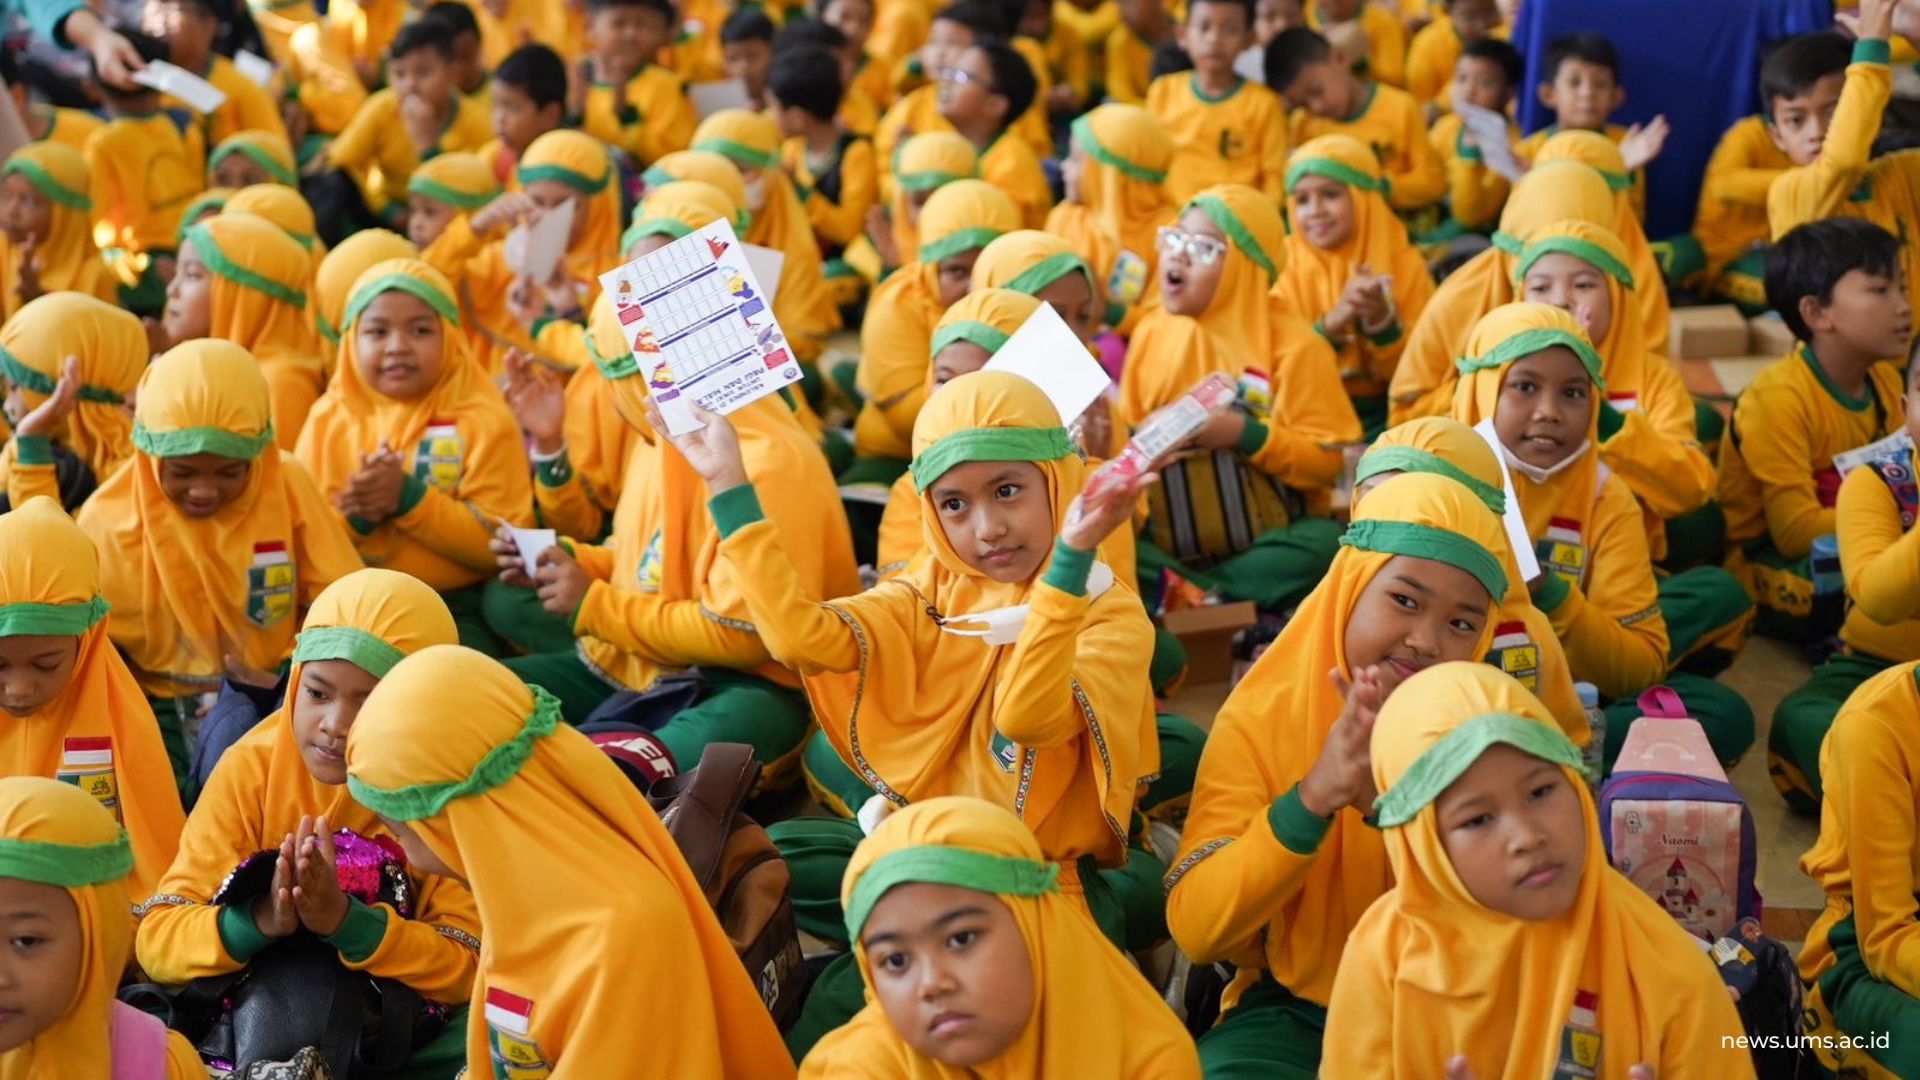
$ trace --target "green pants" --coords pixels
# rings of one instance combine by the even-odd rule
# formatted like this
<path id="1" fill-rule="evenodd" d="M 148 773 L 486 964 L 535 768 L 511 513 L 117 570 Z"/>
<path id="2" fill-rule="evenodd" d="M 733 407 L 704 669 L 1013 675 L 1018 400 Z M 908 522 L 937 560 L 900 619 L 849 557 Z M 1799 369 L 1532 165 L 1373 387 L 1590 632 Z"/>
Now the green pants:
<path id="1" fill-rule="evenodd" d="M 487 580 L 482 592 L 482 613 L 490 632 L 508 646 L 507 654 L 557 653 L 572 650 L 576 638 L 567 620 L 549 613 L 543 608 L 535 589 L 508 585 L 495 578 Z"/>
<path id="2" fill-rule="evenodd" d="M 1727 686 L 1708 678 L 1682 672 L 1668 674 L 1662 682 L 1680 695 L 1689 715 L 1699 722 L 1718 760 L 1724 765 L 1733 765 L 1751 746 L 1755 737 L 1755 723 L 1751 707 L 1744 698 Z M 1605 707 L 1606 723 L 1605 766 L 1610 771 L 1623 745 L 1630 727 L 1640 715 L 1636 694 L 1615 700 Z"/>
<path id="3" fill-rule="evenodd" d="M 847 434 L 840 429 L 830 427 L 823 430 L 822 450 L 832 471 L 836 476 L 849 468 L 854 460 L 853 446 Z"/>
<path id="4" fill-rule="evenodd" d="M 1666 553 L 1660 564 L 1662 569 L 1672 572 L 1681 572 L 1696 567 L 1720 564 L 1724 556 L 1725 518 L 1718 501 L 1711 501 L 1699 509 L 1664 522 Z"/>
<path id="5" fill-rule="evenodd" d="M 154 250 L 147 253 L 150 261 L 137 283 L 132 287 L 117 285 L 117 296 L 121 307 L 134 314 L 144 317 L 158 317 L 163 314 L 168 284 L 158 276 L 157 265 L 162 258 L 173 258 L 176 252 L 168 250 Z"/>
<path id="6" fill-rule="evenodd" d="M 1666 623 L 1669 639 L 1669 664 L 1704 674 L 1715 673 L 1731 663 L 1736 646 L 1745 640 L 1743 626 L 1754 606 L 1744 587 L 1734 575 L 1720 566 L 1698 566 L 1658 581 L 1659 608 Z"/>
<path id="7" fill-rule="evenodd" d="M 857 562 L 868 565 L 874 564 L 877 556 L 877 538 L 886 503 L 847 500 L 845 504 Z M 856 456 L 837 478 L 841 487 L 868 486 L 876 488 L 884 494 L 907 469 L 909 464 L 905 460 Z"/>
<path id="8" fill-rule="evenodd" d="M 1659 267 L 1667 289 L 1673 292 L 1689 286 L 1708 268 L 1706 254 L 1697 239 L 1690 234 L 1683 233 L 1649 245 Z"/>
<path id="9" fill-rule="evenodd" d="M 1760 315 L 1771 310 L 1766 298 L 1764 281 L 1765 275 L 1766 247 L 1756 247 L 1749 250 L 1723 268 L 1720 274 L 1712 284 L 1711 291 L 1716 297 L 1732 301 L 1749 317 Z"/>
<path id="10" fill-rule="evenodd" d="M 1329 518 L 1305 517 L 1284 528 L 1272 529 L 1258 537 L 1251 547 L 1206 570 L 1190 569 L 1144 536 L 1137 543 L 1138 571 L 1147 595 L 1155 595 L 1162 570 L 1170 570 L 1201 587 L 1233 599 L 1253 601 L 1263 612 L 1280 612 L 1297 604 L 1319 583 L 1332 563 L 1344 527 Z"/>
<path id="11" fill-rule="evenodd" d="M 1754 632 L 1791 644 L 1801 644 L 1823 640 L 1839 630 L 1841 609 L 1823 610 L 1815 606 L 1810 554 L 1788 559 L 1764 539 L 1747 547 L 1748 573 L 1752 582 L 1749 590 L 1756 597 Z"/>
<path id="12" fill-rule="evenodd" d="M 858 367 L 856 362 L 844 362 L 828 369 L 827 376 L 833 389 L 838 395 L 841 404 L 847 407 L 850 413 L 857 413 L 865 401 L 856 384 Z"/>
<path id="13" fill-rule="evenodd" d="M 809 726 L 810 714 L 804 695 L 751 675 L 725 669 L 701 669 L 706 687 L 699 701 L 670 718 L 654 732 L 681 768 L 694 768 L 709 742 L 735 742 L 753 745 L 756 758 L 765 765 L 781 760 L 798 748 Z M 560 699 L 565 721 L 578 725 L 616 689 L 571 651 L 515 657 L 503 663 L 525 682 L 541 686 Z"/>
<path id="14" fill-rule="evenodd" d="M 186 736 L 187 728 L 202 704 L 198 696 L 190 695 L 176 698 L 149 697 L 148 702 L 157 720 L 162 740 L 183 804 L 188 807 L 193 804 L 191 761 L 192 748 Z"/>
<path id="15" fill-rule="evenodd" d="M 1821 996 L 1831 1011 L 1835 1025 L 1843 1034 L 1865 1040 L 1866 1053 L 1876 1062 L 1903 1080 L 1920 1080 L 1920 1002 L 1889 983 L 1873 977 L 1860 953 L 1857 930 L 1852 915 L 1838 922 L 1828 934 L 1837 962 L 1817 978 Z"/>
<path id="16" fill-rule="evenodd" d="M 1350 396 L 1350 401 L 1361 424 L 1363 441 L 1370 443 L 1378 437 L 1387 427 L 1389 408 L 1388 396 L 1384 394 L 1378 395 Z"/>
<path id="17" fill-rule="evenodd" d="M 1297 997 L 1269 978 L 1249 989 L 1232 1010 L 1226 1013 L 1215 1027 L 1197 1040 L 1203 1076 L 1208 1080 L 1315 1080 L 1322 1056 L 1327 1010 L 1310 1001 Z M 1445 1048 L 1435 1048 L 1436 1066 L 1450 1054 Z"/>
<path id="18" fill-rule="evenodd" d="M 1149 674 L 1150 683 L 1156 696 L 1163 698 L 1172 696 L 1183 682 L 1188 672 L 1189 658 L 1184 645 L 1178 637 L 1163 627 L 1156 625 L 1154 650 L 1150 661 Z"/>
<path id="19" fill-rule="evenodd" d="M 1859 686 L 1892 665 L 1889 661 L 1845 650 L 1835 653 L 1813 671 L 1810 680 L 1781 699 L 1773 714 L 1768 747 L 1768 771 L 1776 786 L 1794 809 L 1807 814 L 1818 814 L 1823 791 L 1819 768 L 1820 747 L 1839 710 Z"/>
<path id="20" fill-rule="evenodd" d="M 484 581 L 463 588 L 447 591 L 440 594 L 454 620 L 460 644 L 495 658 L 506 655 L 510 651 L 506 640 L 494 631 L 489 624 L 485 609 L 485 596 L 488 582 Z"/>
<path id="21" fill-rule="evenodd" d="M 393 1074 L 396 1080 L 452 1080 L 459 1075 L 466 1064 L 466 1043 L 469 1009 L 463 1006 L 449 1014 L 448 1024 L 432 1041 L 409 1056 L 405 1063 Z"/>
<path id="22" fill-rule="evenodd" d="M 1711 457 L 1717 457 L 1717 448 L 1723 436 L 1726 424 L 1725 417 L 1712 405 L 1698 398 L 1694 398 L 1696 427 L 1696 438 Z"/>

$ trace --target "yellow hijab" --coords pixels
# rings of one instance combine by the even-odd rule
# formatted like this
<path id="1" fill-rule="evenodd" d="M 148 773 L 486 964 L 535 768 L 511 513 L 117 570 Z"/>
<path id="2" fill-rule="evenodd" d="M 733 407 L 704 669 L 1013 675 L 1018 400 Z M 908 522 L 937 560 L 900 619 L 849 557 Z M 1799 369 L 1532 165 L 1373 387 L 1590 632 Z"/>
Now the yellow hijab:
<path id="1" fill-rule="evenodd" d="M 974 265 L 971 278 L 972 289 L 1004 288 L 1034 296 L 1069 274 L 1077 272 L 1085 276 L 1097 310 L 1103 298 L 1099 284 L 1083 256 L 1066 239 L 1038 230 L 1017 230 L 998 237 L 983 248 Z"/>
<path id="2" fill-rule="evenodd" d="M 149 343 L 138 317 L 82 292 L 49 293 L 22 306 L 0 326 L 0 379 L 19 387 L 28 409 L 39 407 L 55 390 L 68 356 L 78 357 L 81 387 L 76 405 L 56 439 L 86 462 L 100 483 L 133 453 L 130 438 L 132 423 L 124 406 L 148 364 Z M 16 448 L 11 442 L 0 456 L 0 490 L 15 459 Z"/>
<path id="3" fill-rule="evenodd" d="M 1200 1077 L 1198 1056 L 1191 1036 L 1129 961 L 1107 941 L 1085 912 L 1061 896 L 1057 868 L 1049 863 L 1032 833 L 1007 809 L 973 798 L 947 797 L 919 802 L 887 818 L 852 854 L 841 888 L 850 940 L 858 943 L 865 919 L 891 888 L 908 883 L 947 884 L 998 897 L 1020 927 L 1034 974 L 1034 1013 L 1016 1042 L 998 1057 L 971 1068 L 954 1068 L 917 1054 L 894 1030 L 872 995 L 873 976 L 865 949 L 856 944 L 854 953 L 869 990 L 869 1002 L 849 1023 L 819 1041 L 802 1066 L 803 1077 L 925 1078 L 1150 1077 L 1160 1080 Z"/>
<path id="4" fill-rule="evenodd" d="M 1505 540 L 1501 521 L 1466 487 L 1442 476 L 1409 474 L 1391 478 L 1366 495 L 1325 577 L 1229 697 L 1212 727 L 1182 841 L 1181 860 L 1169 878 L 1169 892 L 1180 885 L 1183 874 L 1215 847 L 1246 832 L 1246 816 L 1221 804 L 1252 781 L 1260 785 L 1262 805 L 1295 788 L 1318 758 L 1345 702 L 1326 674 L 1333 670 L 1350 682 L 1354 676 L 1345 654 L 1346 625 L 1361 594 L 1385 565 L 1399 554 L 1442 562 L 1473 574 L 1489 591 L 1488 620 L 1472 653 L 1483 656 L 1492 640 L 1498 600 L 1508 592 L 1505 572 L 1493 552 Z M 1258 947 L 1240 956 L 1240 974 L 1229 991 L 1232 1002 L 1265 971 L 1294 994 L 1315 1002 L 1327 1002 L 1349 930 L 1392 883 L 1381 834 L 1349 806 L 1334 817 L 1298 889 L 1272 914 Z"/>
<path id="5" fill-rule="evenodd" d="M 620 239 L 623 255 L 642 237 L 655 235 L 678 239 L 717 220 L 732 219 L 737 212 L 737 206 L 719 186 L 700 180 L 673 180 L 651 188 L 635 209 L 632 223 Z"/>
<path id="6" fill-rule="evenodd" d="M 127 836 L 109 814 L 76 786 L 43 777 L 13 776 L 0 781 L 0 876 L 63 888 L 74 903 L 83 940 L 78 983 L 61 1019 L 27 1043 L 0 1055 L 0 1080 L 97 1080 L 114 1074 L 110 1031 L 118 986 L 131 958 L 134 928 L 126 880 L 135 863 Z M 164 1063 L 164 1075 L 175 1080 L 208 1075 L 184 1037 L 169 1032 Z"/>
<path id="7" fill-rule="evenodd" d="M 366 270 L 383 261 L 414 257 L 416 248 L 407 238 L 384 229 L 367 229 L 354 233 L 325 255 L 316 272 L 312 293 L 314 322 L 329 358 L 329 371 L 337 357 L 341 341 L 339 325 L 347 306 L 352 286 Z"/>
<path id="8" fill-rule="evenodd" d="M 294 151 L 285 137 L 279 134 L 262 130 L 245 130 L 230 136 L 219 143 L 208 156 L 207 173 L 210 178 L 223 161 L 236 154 L 247 158 L 270 176 L 275 184 L 297 189 L 299 185 L 299 172 Z"/>
<path id="9" fill-rule="evenodd" d="M 293 644 L 300 581 L 329 581 L 357 564 L 337 518 L 305 474 L 274 448 L 268 389 L 252 356 L 243 347 L 217 339 L 199 339 L 175 347 L 152 363 L 139 384 L 132 441 L 137 453 L 84 504 L 76 518 L 101 553 L 102 591 L 115 612 L 109 633 L 150 694 L 169 697 L 218 689 L 229 652 L 256 669 L 276 669 Z M 189 518 L 165 495 L 160 480 L 161 458 L 209 453 L 253 463 L 243 493 L 210 518 Z M 277 580 L 289 559 L 295 567 L 284 582 Z"/>
<path id="10" fill-rule="evenodd" d="M 1556 729 L 1546 708 L 1524 688 L 1484 665 L 1452 662 L 1414 675 L 1380 710 L 1371 743 L 1380 830 L 1396 884 L 1351 933 L 1326 1030 L 1324 1069 L 1331 1075 L 1435 1076 L 1445 1060 L 1460 1053 L 1485 1080 L 1534 1080 L 1554 1073 L 1568 1049 L 1590 1044 L 1568 1030 L 1571 1021 L 1597 1036 L 1598 1074 L 1613 1077 L 1644 1061 L 1659 1075 L 1704 1075 L 1703 1051 L 1744 1030 L 1712 963 L 1674 920 L 1607 862 L 1591 795 L 1579 771 L 1580 754 Z M 1442 840 L 1433 801 L 1494 745 L 1507 745 L 1556 766 L 1580 803 L 1586 834 L 1578 898 L 1567 912 L 1552 921 L 1530 922 L 1495 912 L 1479 904 L 1460 880 Z M 1716 1056 L 1713 1075 L 1752 1077 L 1752 1066 L 1744 1052 Z"/>
<path id="11" fill-rule="evenodd" d="M 93 242 L 90 191 L 90 171 L 83 156 L 71 147 L 53 142 L 33 142 L 15 151 L 0 167 L 0 178 L 17 175 L 28 181 L 50 203 L 50 228 L 34 252 L 42 292 L 73 290 L 108 299 L 114 297 L 112 275 Z M 19 292 L 19 268 L 22 252 L 0 233 L 0 319 L 10 319 L 21 304 Z"/>
<path id="12" fill-rule="evenodd" d="M 1066 239 L 1098 268 L 1109 292 L 1131 305 L 1153 279 L 1158 257 L 1156 229 L 1173 221 L 1179 209 L 1165 193 L 1164 180 L 1173 152 L 1172 139 L 1160 121 L 1141 106 L 1115 103 L 1103 105 L 1075 120 L 1071 126 L 1073 142 L 1086 157 L 1078 187 L 1082 204 L 1061 203 L 1047 218 L 1046 229 Z M 1129 252 L 1140 264 L 1136 286 L 1123 287 L 1120 256 Z"/>
<path id="13" fill-rule="evenodd" d="M 212 275 L 210 337 L 230 341 L 248 351 L 261 367 L 271 389 L 276 434 L 282 449 L 292 448 L 325 380 L 326 361 L 307 309 L 307 288 L 315 271 L 310 253 L 277 225 L 259 216 L 223 210 L 220 215 L 183 230 L 183 242 L 190 242 Z"/>
<path id="14" fill-rule="evenodd" d="M 468 1068 L 480 1074 L 491 1070 L 490 1028 L 529 1048 L 547 1063 L 582 1076 L 616 1076 L 664 1054 L 686 1075 L 778 1078 L 794 1072 L 779 1033 L 678 848 L 638 791 L 590 741 L 560 722 L 559 702 L 479 653 L 454 645 L 426 647 L 396 664 L 369 697 L 347 738 L 348 787 L 357 801 L 382 817 L 405 822 L 429 848 L 471 885 L 485 933 L 468 1034 Z M 603 962 L 608 955 L 643 955 L 675 977 L 669 982 L 634 980 L 631 969 Z M 633 1023 L 638 1008 L 649 1022 Z"/>
<path id="15" fill-rule="evenodd" d="M 619 262 L 620 212 L 620 186 L 616 167 L 606 144 L 581 132 L 560 128 L 537 137 L 518 161 L 517 178 L 522 191 L 531 183 L 546 180 L 558 181 L 585 197 L 585 224 L 563 260 L 564 271 L 574 280 L 586 284 L 588 301 L 599 293 L 599 274 Z"/>
<path id="16" fill-rule="evenodd" d="M 1612 213 L 1605 219 L 1589 219 L 1612 230 L 1628 252 L 1627 264 L 1635 281 L 1646 286 L 1636 292 L 1647 349 L 1662 354 L 1669 338 L 1670 310 L 1662 274 L 1639 217 L 1632 206 L 1633 176 L 1628 172 L 1617 143 L 1602 133 L 1582 130 L 1568 130 L 1556 133 L 1543 143 L 1535 155 L 1535 166 L 1558 160 L 1576 161 L 1598 171 L 1611 191 Z"/>
<path id="17" fill-rule="evenodd" d="M 482 157 L 474 153 L 463 151 L 439 154 L 420 165 L 409 177 L 409 195 L 427 198 L 457 210 L 470 213 L 481 209 L 503 191 L 500 179 Z"/>
<path id="18" fill-rule="evenodd" d="M 920 229 L 912 219 L 908 201 L 910 194 L 931 192 L 954 180 L 978 178 L 978 152 L 970 141 L 952 131 L 919 133 L 901 143 L 891 164 L 894 182 L 890 206 L 890 226 L 901 267 L 919 260 Z"/>
<path id="19" fill-rule="evenodd" d="M 216 216 L 224 210 L 227 202 L 237 189 L 222 187 L 212 187 L 207 189 L 187 204 L 181 215 L 179 230 L 183 235 L 185 229 L 207 217 Z"/>
<path id="20" fill-rule="evenodd" d="M 1607 398 L 1641 398 L 1648 389 L 1649 372 L 1654 364 L 1665 365 L 1664 352 L 1650 353 L 1642 327 L 1642 312 L 1636 301 L 1638 282 L 1628 264 L 1627 249 L 1609 228 L 1584 221 L 1575 220 L 1550 223 L 1535 230 L 1515 262 L 1513 274 L 1516 296 L 1524 296 L 1525 275 L 1540 258 L 1553 252 L 1571 255 L 1600 271 L 1606 279 L 1613 315 L 1605 337 L 1593 345 L 1602 359 Z M 1656 278 L 1652 287 L 1665 288 Z"/>
<path id="21" fill-rule="evenodd" d="M 859 629 L 863 653 L 858 671 L 809 675 L 805 684 L 816 712 L 847 720 L 831 725 L 838 753 L 876 790 L 898 804 L 945 794 L 974 795 L 1016 810 L 1055 860 L 1091 855 L 1110 866 L 1122 858 L 1138 782 L 1157 771 L 1159 759 L 1151 691 L 1142 675 L 1152 649 L 1152 631 L 1136 593 L 1113 587 L 1091 600 L 1079 633 L 1083 646 L 1074 662 L 1077 698 L 1089 735 L 1047 750 L 1019 747 L 999 736 L 993 717 L 1009 704 L 1000 698 L 1000 680 L 1012 649 L 945 632 L 938 621 L 1027 603 L 1044 565 L 1029 582 L 998 584 L 969 565 L 951 546 L 929 493 L 936 479 L 954 466 L 972 461 L 1030 461 L 1043 473 L 1056 527 L 1085 483 L 1087 472 L 1051 402 L 1035 385 L 1015 374 L 983 371 L 961 376 L 929 398 L 914 427 L 912 476 L 920 495 L 922 544 L 933 555 L 863 595 L 831 604 Z"/>
<path id="22" fill-rule="evenodd" d="M 137 902 L 150 895 L 174 857 L 185 817 L 153 715 L 138 685 L 108 638 L 106 599 L 101 595 L 99 561 L 91 540 L 49 499 L 39 498 L 0 518 L 0 636 L 33 635 L 78 636 L 79 645 L 70 680 L 60 694 L 29 718 L 10 718 L 0 729 L 0 755 L 5 775 L 58 777 L 86 790 L 130 827 L 134 871 L 127 888 Z"/>
<path id="23" fill-rule="evenodd" d="M 646 198 L 665 185 L 676 182 L 701 182 L 717 188 L 734 209 L 727 217 L 738 235 L 745 239 L 752 217 L 747 210 L 747 191 L 739 169 L 728 156 L 712 150 L 682 150 L 662 156 L 642 176 L 647 185 Z"/>
<path id="24" fill-rule="evenodd" d="M 245 213 L 264 218 L 276 225 L 308 253 L 315 273 L 326 252 L 326 246 L 319 238 L 316 218 L 313 209 L 297 188 L 274 183 L 255 185 L 236 191 L 229 197 L 222 210 L 223 215 Z M 310 278 L 306 288 L 311 288 Z"/>

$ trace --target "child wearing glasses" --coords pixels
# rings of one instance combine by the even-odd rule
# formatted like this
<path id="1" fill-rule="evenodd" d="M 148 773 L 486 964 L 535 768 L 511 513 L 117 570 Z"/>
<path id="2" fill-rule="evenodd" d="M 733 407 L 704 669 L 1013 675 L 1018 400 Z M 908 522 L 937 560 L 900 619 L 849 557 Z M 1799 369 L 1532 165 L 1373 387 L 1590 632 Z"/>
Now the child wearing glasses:
<path id="1" fill-rule="evenodd" d="M 1018 136 L 1006 137 L 1010 129 L 1029 108 L 1037 93 L 1038 83 L 1029 62 L 1009 44 L 988 37 L 959 52 L 953 63 L 938 71 L 937 98 L 941 116 L 978 150 L 980 177 L 1006 193 L 1019 208 L 1025 228 L 1040 228 L 1053 202 L 1051 189 L 1032 146 Z"/>
<path id="2" fill-rule="evenodd" d="M 1205 376 L 1222 372 L 1238 384 L 1237 406 L 1217 416 L 1188 442 L 1189 453 L 1162 470 L 1162 482 L 1149 491 L 1150 517 L 1138 547 L 1143 596 L 1156 597 L 1166 570 L 1210 592 L 1277 613 L 1299 602 L 1323 576 L 1336 550 L 1340 529 L 1328 515 L 1331 490 L 1343 471 L 1343 445 L 1359 442 L 1362 427 L 1342 384 L 1333 348 L 1308 319 L 1287 310 L 1272 290 L 1287 260 L 1284 225 L 1274 200 L 1252 187 L 1234 184 L 1205 189 L 1186 204 L 1176 224 L 1160 231 L 1158 281 L 1163 305 L 1139 319 L 1121 378 L 1122 412 L 1134 426 L 1159 407 L 1177 401 Z"/>

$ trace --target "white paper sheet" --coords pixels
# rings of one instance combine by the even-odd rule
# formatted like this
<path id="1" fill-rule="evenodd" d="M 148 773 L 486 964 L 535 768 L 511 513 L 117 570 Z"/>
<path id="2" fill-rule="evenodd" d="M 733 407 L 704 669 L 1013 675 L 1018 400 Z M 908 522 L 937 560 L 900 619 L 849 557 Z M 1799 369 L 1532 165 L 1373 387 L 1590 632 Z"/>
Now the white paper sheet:
<path id="1" fill-rule="evenodd" d="M 272 61 L 243 49 L 236 51 L 232 62 L 241 75 L 262 88 L 270 88 L 276 69 Z"/>
<path id="2" fill-rule="evenodd" d="M 1513 153 L 1508 119 L 1502 114 L 1470 104 L 1455 95 L 1453 102 L 1454 111 L 1460 116 L 1467 131 L 1474 137 L 1485 163 L 1499 175 L 1511 181 L 1525 174 L 1526 168 Z"/>
<path id="3" fill-rule="evenodd" d="M 686 88 L 699 120 L 703 120 L 713 113 L 728 109 L 752 109 L 752 101 L 744 81 L 735 79 L 693 83 Z"/>
<path id="4" fill-rule="evenodd" d="M 1897 459 L 1902 455 L 1913 452 L 1914 442 L 1909 432 L 1903 429 L 1893 434 L 1861 447 L 1835 454 L 1832 460 L 1835 469 L 1842 479 L 1853 470 L 1869 462 L 1886 459 Z"/>
<path id="5" fill-rule="evenodd" d="M 524 529 L 510 526 L 511 535 L 527 572 L 531 574 L 535 568 L 539 558 L 544 552 L 557 545 L 557 535 L 554 529 Z"/>
<path id="6" fill-rule="evenodd" d="M 226 94 L 205 80 L 167 61 L 150 61 L 143 69 L 132 76 L 133 81 L 178 99 L 197 112 L 207 114 L 217 110 L 226 100 Z"/>
<path id="7" fill-rule="evenodd" d="M 503 254 L 508 266 L 517 273 L 531 277 L 534 282 L 543 284 L 551 280 L 567 250 L 574 213 L 574 202 L 570 200 L 544 212 L 537 220 L 518 225 L 507 235 Z"/>
<path id="8" fill-rule="evenodd" d="M 1539 577 L 1541 570 L 1509 471 L 1505 465 L 1506 457 L 1490 417 L 1473 427 L 1502 464 L 1502 477 L 1506 500 L 1503 522 L 1508 539 L 1523 579 L 1530 583 Z"/>
<path id="9" fill-rule="evenodd" d="M 802 375 L 744 248 L 728 221 L 716 220 L 671 244 L 600 275 L 603 289 L 613 302 L 634 357 L 672 434 L 684 434 L 702 427 L 690 409 L 693 400 L 712 412 L 727 413 L 799 381 Z"/>
<path id="10" fill-rule="evenodd" d="M 786 256 L 784 252 L 762 246 L 743 243 L 747 264 L 753 271 L 755 278 L 764 285 L 766 302 L 770 307 L 774 304 L 779 291 L 779 284 Z"/>
<path id="11" fill-rule="evenodd" d="M 1090 407 L 1110 385 L 1109 377 L 1050 304 L 1041 304 L 985 365 L 985 370 L 1010 372 L 1028 379 L 1045 392 L 1062 418 L 1063 425 L 1070 425 Z"/>

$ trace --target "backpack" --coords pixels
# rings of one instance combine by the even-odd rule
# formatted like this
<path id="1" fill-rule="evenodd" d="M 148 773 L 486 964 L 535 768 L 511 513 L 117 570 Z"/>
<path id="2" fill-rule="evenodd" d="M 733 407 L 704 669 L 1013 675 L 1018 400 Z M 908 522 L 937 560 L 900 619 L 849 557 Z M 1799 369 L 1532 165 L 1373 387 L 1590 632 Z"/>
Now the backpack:
<path id="1" fill-rule="evenodd" d="M 783 1033 L 797 1020 L 807 979 L 789 891 L 791 873 L 763 827 L 743 811 L 762 769 L 749 745 L 736 743 L 712 743 L 705 747 L 697 768 L 654 778 L 642 791 L 682 853 L 773 1018 Z M 592 737 L 602 744 L 615 724 L 601 723 Z M 630 779 L 638 779 L 640 772 L 612 754 Z"/>
<path id="2" fill-rule="evenodd" d="M 1645 691 L 1638 700 L 1643 715 L 1634 721 L 1612 773 L 1600 791 L 1599 819 L 1610 862 L 1696 936 L 1711 942 L 1728 934 L 1740 919 L 1761 917 L 1762 901 L 1755 884 L 1757 844 L 1752 814 L 1741 795 L 1727 780 L 1699 724 L 1687 716 L 1678 694 L 1663 685 Z"/>

